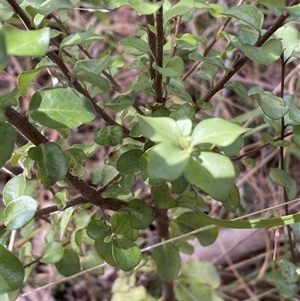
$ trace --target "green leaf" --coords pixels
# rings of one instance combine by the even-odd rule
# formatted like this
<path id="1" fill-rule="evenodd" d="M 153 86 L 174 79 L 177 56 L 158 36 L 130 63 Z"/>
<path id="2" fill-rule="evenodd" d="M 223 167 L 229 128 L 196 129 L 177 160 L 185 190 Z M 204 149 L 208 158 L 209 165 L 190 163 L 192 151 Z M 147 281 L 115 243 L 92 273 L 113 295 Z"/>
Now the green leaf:
<path id="1" fill-rule="evenodd" d="M 105 102 L 105 106 L 113 110 L 118 112 L 130 107 L 131 106 L 133 105 L 135 101 L 131 96 L 126 95 L 122 95 L 115 98 L 116 99 L 111 99 Z"/>
<path id="2" fill-rule="evenodd" d="M 12 8 L 8 5 L 7 1 L 1 1 L 0 12 L 0 21 L 6 21 L 10 19 L 14 14 L 14 12 Z"/>
<path id="3" fill-rule="evenodd" d="M 116 266 L 117 265 L 114 258 L 112 254 L 112 241 L 106 242 L 104 241 L 107 236 L 103 236 L 95 241 L 95 248 L 97 252 L 108 264 L 112 266 Z"/>
<path id="4" fill-rule="evenodd" d="M 173 245 L 170 243 L 166 244 L 163 244 L 163 245 L 156 248 L 152 251 L 152 257 L 156 264 L 157 273 L 162 280 L 167 282 L 169 283 L 171 282 L 178 276 L 181 266 L 180 258 L 178 249 Z"/>
<path id="5" fill-rule="evenodd" d="M 184 176 L 191 184 L 195 185 L 205 192 L 210 195 L 217 200 L 221 201 L 225 201 L 228 197 L 232 188 L 235 177 L 235 170 L 233 165 L 229 158 L 223 155 L 211 152 L 201 152 L 199 158 L 190 158 L 190 159 L 184 171 Z"/>
<path id="6" fill-rule="evenodd" d="M 293 127 L 293 131 L 292 136 L 295 143 L 299 148 L 300 146 L 300 125 L 294 125 Z"/>
<path id="7" fill-rule="evenodd" d="M 115 177 L 119 174 L 115 167 L 108 165 L 104 165 L 94 169 L 91 174 L 92 182 L 93 184 L 98 185 L 105 185 Z"/>
<path id="8" fill-rule="evenodd" d="M 61 43 L 60 44 L 60 49 L 70 46 L 79 45 L 89 44 L 95 41 L 97 41 L 103 39 L 103 36 L 94 33 L 88 32 L 78 32 L 73 34 L 72 34 L 63 39 Z"/>
<path id="9" fill-rule="evenodd" d="M 7 54 L 14 56 L 31 57 L 39 57 L 45 55 L 48 49 L 50 38 L 50 28 L 46 27 L 38 30 L 21 30 L 15 27 L 9 26 L 5 26 L 3 29 Z"/>
<path id="10" fill-rule="evenodd" d="M 42 89 L 35 93 L 32 98 L 29 107 L 29 113 L 32 118 L 44 126 L 52 128 L 75 128 L 85 123 L 92 121 L 95 117 L 95 112 L 91 101 L 71 88 L 67 87 L 53 87 L 55 88 Z"/>
<path id="11" fill-rule="evenodd" d="M 67 230 L 68 226 L 72 220 L 75 207 L 71 207 L 64 210 L 62 217 L 60 221 L 60 240 L 62 240 Z"/>
<path id="12" fill-rule="evenodd" d="M 227 146 L 231 144 L 241 135 L 251 129 L 243 128 L 235 124 L 220 118 L 210 118 L 202 121 L 194 128 L 192 135 L 191 142 L 194 146 L 199 144 L 208 143 L 212 144 L 214 146 L 218 146 L 223 147 Z"/>
<path id="13" fill-rule="evenodd" d="M 121 126 L 113 125 L 109 126 L 106 126 L 102 128 L 98 131 L 94 133 L 94 141 L 98 144 L 106 146 L 115 146 L 121 142 L 122 140 L 123 134 L 123 130 Z"/>
<path id="14" fill-rule="evenodd" d="M 8 64 L 9 60 L 9 55 L 8 55 L 6 50 L 5 39 L 3 31 L 0 28 L 0 71 L 4 70 Z M 1 6 L 0 7 L 0 22 L 2 18 Z M 1 117 L 0 119 L 1 121 Z M 3 5 L 2 6 L 3 8 Z"/>
<path id="15" fill-rule="evenodd" d="M 206 284 L 210 287 L 214 289 L 218 288 L 220 286 L 221 282 L 220 276 L 214 265 L 209 262 L 202 261 L 196 260 L 192 260 L 185 263 L 182 268 L 180 276 L 184 277 L 197 279 L 198 283 Z"/>
<path id="16" fill-rule="evenodd" d="M 182 105 L 181 104 L 178 109 L 170 114 L 169 117 L 172 118 L 177 121 L 181 119 L 183 120 L 186 119 L 191 120 L 194 118 L 195 114 L 195 110 L 190 104 L 186 103 Z M 186 136 L 190 134 L 182 133 Z"/>
<path id="17" fill-rule="evenodd" d="M 16 131 L 10 124 L 6 123 L 0 122 L 0 134 L 1 132 L 0 139 L 0 168 L 4 166 L 5 165 L 7 160 L 10 159 L 14 149 L 14 145 L 17 135 Z"/>
<path id="18" fill-rule="evenodd" d="M 70 148 L 64 152 L 68 160 L 69 166 L 69 171 L 72 175 L 77 177 L 79 178 L 83 178 L 85 174 L 86 170 L 85 169 L 85 164 L 87 160 L 87 157 L 83 151 L 83 150 L 76 148 Z"/>
<path id="19" fill-rule="evenodd" d="M 245 99 L 248 95 L 248 93 L 246 89 L 241 82 L 238 82 L 236 81 L 231 83 L 230 84 L 226 86 L 230 88 L 237 94 L 237 95 L 243 99 Z"/>
<path id="20" fill-rule="evenodd" d="M 281 9 L 284 9 L 285 7 L 285 0 L 258 0 L 257 3 L 267 5 L 265 6 L 270 5 L 271 5 Z"/>
<path id="21" fill-rule="evenodd" d="M 263 14 L 259 9 L 255 7 L 250 5 L 244 4 L 227 9 L 221 14 L 225 15 L 230 16 L 235 18 L 241 20 L 255 29 L 260 33 L 261 31 L 262 26 L 264 18 Z"/>
<path id="22" fill-rule="evenodd" d="M 38 74 L 44 69 L 45 69 L 45 65 L 40 67 L 33 70 L 25 71 L 21 72 L 18 77 L 18 85 L 20 93 L 22 96 L 26 96 L 31 85 L 33 80 L 36 76 Z"/>
<path id="23" fill-rule="evenodd" d="M 107 227 L 103 221 L 99 220 L 93 220 L 88 224 L 87 229 L 87 235 L 91 238 L 95 240 L 100 239 L 109 235 L 108 227 Z"/>
<path id="24" fill-rule="evenodd" d="M 172 94 L 176 96 L 183 101 L 187 102 L 191 102 L 192 100 L 192 99 L 189 93 L 185 91 L 185 90 L 184 86 L 180 87 L 178 85 L 171 83 L 167 86 L 167 91 L 171 94 Z M 164 110 L 168 108 L 164 107 L 158 107 L 160 108 L 164 108 Z M 168 114 L 169 115 L 164 115 L 166 116 L 170 115 Z M 157 116 L 155 117 L 160 117 L 158 116 Z"/>
<path id="25" fill-rule="evenodd" d="M 74 6 L 71 1 L 65 0 L 48 0 L 44 1 L 40 0 L 36 0 L 34 1 L 24 1 L 25 3 L 27 2 L 31 5 L 29 6 L 35 9 L 34 10 L 43 15 L 47 15 L 52 13 L 56 11 L 63 10 L 69 10 L 74 8 Z"/>
<path id="26" fill-rule="evenodd" d="M 204 63 L 210 64 L 217 67 L 222 69 L 226 71 L 227 72 L 228 72 L 233 69 L 225 66 L 221 60 L 217 57 L 205 57 L 197 53 L 192 53 L 188 55 L 191 60 L 195 60 L 200 61 Z"/>
<path id="27" fill-rule="evenodd" d="M 299 48 L 300 33 L 293 23 L 289 22 L 280 27 L 274 34 L 275 38 L 280 39 L 282 46 L 284 55 L 284 59 L 285 61 L 290 57 L 291 57 L 293 52 L 297 47 Z"/>
<path id="28" fill-rule="evenodd" d="M 24 194 L 26 187 L 26 182 L 25 178 L 23 174 L 20 174 L 10 179 L 6 184 L 3 189 L 3 202 L 6 207 L 11 201 Z"/>
<path id="29" fill-rule="evenodd" d="M 232 190 L 231 190 L 229 195 L 227 199 L 226 200 L 222 202 L 223 207 L 229 212 L 236 212 L 237 209 L 240 204 L 240 196 L 238 188 L 234 185 L 233 184 Z"/>
<path id="30" fill-rule="evenodd" d="M 128 0 L 103 0 L 104 5 L 109 9 L 114 10 L 112 9 L 119 8 L 121 6 L 129 5 L 128 4 Z"/>
<path id="31" fill-rule="evenodd" d="M 102 197 L 105 198 L 116 198 L 122 200 L 127 200 L 133 196 L 131 189 L 125 188 L 120 187 L 118 184 L 114 183 L 110 185 L 109 185 L 102 194 Z"/>
<path id="32" fill-rule="evenodd" d="M 51 142 L 47 143 L 37 147 L 30 148 L 28 152 L 28 156 L 33 160 L 37 161 L 39 165 L 38 173 L 37 174 L 39 179 L 43 185 L 45 189 L 47 189 L 58 181 L 62 180 L 66 175 L 68 171 L 68 160 L 62 150 L 58 144 Z"/>
<path id="33" fill-rule="evenodd" d="M 24 196 L 24 195 L 16 198 L 7 205 L 4 211 L 4 222 L 7 228 L 11 229 L 11 230 L 15 229 L 19 229 L 26 225 L 27 223 L 31 221 L 35 214 L 38 206 L 38 202 L 36 200 L 29 196 Z"/>
<path id="34" fill-rule="evenodd" d="M 139 116 L 139 127 L 142 134 L 154 142 L 158 143 L 161 142 L 167 142 L 179 145 L 179 140 L 182 135 L 179 128 L 177 124 L 173 119 L 166 117 L 151 117 Z"/>
<path id="35" fill-rule="evenodd" d="M 139 171 L 140 169 L 140 161 L 143 154 L 143 151 L 142 151 L 138 149 L 132 149 L 122 154 L 119 158 L 116 165 L 117 170 L 122 174 L 126 174 L 126 175 L 135 173 Z"/>
<path id="36" fill-rule="evenodd" d="M 269 172 L 269 174 L 272 180 L 276 183 L 285 188 L 288 195 L 288 199 L 291 200 L 295 198 L 297 193 L 297 185 L 295 179 L 284 171 L 284 170 L 276 168 L 271 168 Z"/>
<path id="37" fill-rule="evenodd" d="M 183 172 L 189 160 L 190 156 L 190 152 L 182 149 L 178 146 L 167 142 L 165 143 L 161 143 L 155 146 L 149 150 L 149 160 L 147 170 L 150 178 L 157 179 L 163 179 L 172 181 L 178 178 Z"/>
<path id="38" fill-rule="evenodd" d="M 165 27 L 168 21 L 173 18 L 178 16 L 182 16 L 182 15 L 187 13 L 193 10 L 194 8 L 194 1 L 190 0 L 183 0 L 185 1 L 180 1 L 164 13 L 163 17 L 164 23 L 164 27 Z"/>
<path id="39" fill-rule="evenodd" d="M 278 266 L 279 265 L 282 276 L 286 281 L 289 284 L 294 284 L 298 281 L 299 277 L 299 275 L 297 272 L 297 266 L 291 262 L 283 258 L 279 259 L 277 262 Z"/>
<path id="40" fill-rule="evenodd" d="M 176 194 L 182 194 L 187 188 L 189 183 L 186 180 L 183 175 L 171 182 L 172 186 L 172 188 Z"/>
<path id="41" fill-rule="evenodd" d="M 221 148 L 221 149 L 226 156 L 230 157 L 235 155 L 243 148 L 244 144 L 244 138 L 243 136 L 239 136 L 233 143 L 227 146 Z"/>
<path id="42" fill-rule="evenodd" d="M 257 41 L 259 37 L 259 33 L 253 29 L 252 28 L 244 27 L 243 29 L 242 27 L 238 35 L 238 39 L 241 44 L 245 44 L 254 45 Z"/>
<path id="43" fill-rule="evenodd" d="M 97 59 L 83 60 L 77 61 L 74 67 L 72 75 L 73 76 L 83 81 L 90 83 L 96 87 L 103 91 L 108 91 L 109 89 L 109 84 L 108 80 L 100 75 L 101 73 L 107 65 L 109 61 L 109 57 L 106 58 L 108 59 L 101 60 Z"/>
<path id="44" fill-rule="evenodd" d="M 64 249 L 61 243 L 54 241 L 48 241 L 50 242 L 46 243 L 43 249 L 43 256 L 40 260 L 40 262 L 45 263 L 55 263 L 61 260 L 64 254 Z"/>
<path id="45" fill-rule="evenodd" d="M 267 116 L 272 119 L 279 119 L 283 117 L 289 110 L 289 109 L 285 104 L 282 98 L 276 96 L 272 93 L 268 91 L 263 91 L 258 87 L 253 87 L 248 91 L 248 95 L 252 97 L 258 98 L 260 107 Z"/>
<path id="46" fill-rule="evenodd" d="M 246 56 L 251 60 L 267 66 L 279 59 L 280 56 L 282 52 L 282 44 L 280 40 L 276 39 L 271 39 L 266 42 L 260 47 L 252 46 L 254 45 L 244 44 L 242 45 L 241 49 Z"/>
<path id="47" fill-rule="evenodd" d="M 172 198 L 170 194 L 168 185 L 166 184 L 161 184 L 163 185 L 156 186 L 152 186 L 151 189 L 151 194 L 153 202 L 158 208 L 164 209 L 168 209 L 176 206 L 177 204 L 177 202 Z"/>
<path id="48" fill-rule="evenodd" d="M 137 199 L 132 199 L 128 204 L 126 208 L 130 213 L 132 225 L 132 228 L 137 229 L 146 229 L 153 221 L 154 217 L 152 209 L 147 205 L 146 205 L 144 201 Z"/>
<path id="49" fill-rule="evenodd" d="M 140 263 L 142 256 L 140 249 L 137 247 L 135 243 L 127 239 L 114 239 L 112 245 L 112 251 L 113 257 L 118 266 L 124 271 L 130 271 L 132 270 Z"/>
<path id="50" fill-rule="evenodd" d="M 68 277 L 80 271 L 80 263 L 79 258 L 75 252 L 71 250 L 67 249 L 64 249 L 64 251 L 63 256 L 61 260 L 55 263 L 56 268 L 60 274 L 66 277 Z"/>
<path id="51" fill-rule="evenodd" d="M 202 220 L 197 212 L 186 212 L 182 214 L 177 217 L 176 222 L 179 226 L 180 230 L 184 233 L 188 233 L 194 230 L 207 226 L 206 222 Z M 202 245 L 205 246 L 211 245 L 216 239 L 218 235 L 218 227 L 214 227 L 195 234 L 194 234 Z"/>
<path id="52" fill-rule="evenodd" d="M 0 295 L 19 289 L 22 286 L 25 274 L 23 266 L 19 259 L 15 256 L 3 246 L 0 243 L 0 271 L 1 269 L 0 278 Z"/>
<path id="53" fill-rule="evenodd" d="M 285 8 L 289 15 L 294 18 L 298 21 L 299 21 L 300 17 L 300 4 L 298 4 L 288 7 Z"/>
<path id="54" fill-rule="evenodd" d="M 148 15 L 153 14 L 162 6 L 163 2 L 164 1 L 160 1 L 153 3 L 149 2 L 151 1 L 143 0 L 127 0 L 129 6 L 133 8 L 135 10 L 141 15 Z"/>
<path id="55" fill-rule="evenodd" d="M 166 77 L 177 78 L 182 76 L 184 72 L 184 64 L 183 59 L 177 56 L 173 56 L 175 57 L 170 58 L 164 67 L 160 67 L 158 66 L 154 63 L 153 67 L 161 74 Z"/>
<path id="56" fill-rule="evenodd" d="M 137 50 L 139 54 L 140 53 L 142 54 L 147 53 L 151 53 L 151 51 L 150 47 L 146 42 L 139 38 L 132 37 L 128 37 L 121 40 L 120 39 L 120 44 L 124 46 L 124 50 L 129 53 L 132 54 L 137 54 L 133 51 L 132 53 L 131 49 Z"/>
<path id="57" fill-rule="evenodd" d="M 111 216 L 110 221 L 112 229 L 112 232 L 116 234 L 120 234 L 123 235 L 132 228 L 132 226 L 131 219 L 129 214 L 123 211 L 119 212 L 117 211 Z"/>
<path id="58" fill-rule="evenodd" d="M 86 253 L 82 261 L 82 265 L 84 270 L 90 269 L 92 268 L 94 269 L 88 272 L 92 275 L 95 275 L 97 276 L 105 274 L 104 273 L 104 268 L 102 267 L 100 267 L 96 269 L 93 268 L 104 263 L 103 259 L 99 256 L 95 249 L 96 248 L 93 248 L 86 252 Z"/>

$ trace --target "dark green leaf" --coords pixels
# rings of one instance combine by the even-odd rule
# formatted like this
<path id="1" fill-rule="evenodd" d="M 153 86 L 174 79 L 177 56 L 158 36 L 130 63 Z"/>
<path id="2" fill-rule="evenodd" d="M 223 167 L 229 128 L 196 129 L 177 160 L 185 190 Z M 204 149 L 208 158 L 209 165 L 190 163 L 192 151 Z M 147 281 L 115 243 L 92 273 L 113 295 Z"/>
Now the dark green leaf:
<path id="1" fill-rule="evenodd" d="M 233 90 L 237 95 L 243 99 L 245 99 L 248 95 L 248 93 L 246 89 L 241 82 L 234 81 L 236 82 L 233 82 L 228 85 L 227 86 Z"/>
<path id="2" fill-rule="evenodd" d="M 157 272 L 159 276 L 163 281 L 170 282 L 174 280 L 178 275 L 179 271 L 181 267 L 179 252 L 177 248 L 173 245 L 171 243 L 167 243 L 154 249 L 152 252 L 152 257 L 156 264 L 156 266 Z"/>
<path id="3" fill-rule="evenodd" d="M 50 28 L 46 27 L 38 30 L 21 30 L 15 27 L 9 26 L 5 26 L 3 29 L 7 54 L 15 56 L 30 57 L 39 57 L 45 55 L 48 49 L 50 38 Z"/>
<path id="4" fill-rule="evenodd" d="M 101 166 L 96 168 L 92 171 L 91 175 L 92 179 L 92 183 L 96 185 L 101 185 L 101 186 L 105 185 L 115 177 L 119 174 L 115 167 L 108 165 L 103 165 Z"/>
<path id="5" fill-rule="evenodd" d="M 143 154 L 143 151 L 142 151 L 138 149 L 132 149 L 122 154 L 119 158 L 117 162 L 116 167 L 119 172 L 123 174 L 130 174 L 138 172 L 140 169 L 140 161 Z"/>
<path id="6" fill-rule="evenodd" d="M 168 61 L 164 67 L 161 67 L 157 66 L 154 62 L 154 68 L 161 74 L 166 77 L 177 78 L 182 76 L 184 72 L 184 63 L 181 57 L 175 56 L 168 60 Z"/>
<path id="7" fill-rule="evenodd" d="M 197 229 L 207 226 L 207 224 L 202 220 L 201 219 L 197 212 L 186 212 L 180 215 L 179 215 L 175 222 L 179 225 L 180 229 L 183 233 L 188 233 Z M 203 246 L 207 246 L 213 243 L 216 239 L 218 235 L 218 227 L 214 227 L 207 230 L 194 234 Z"/>
<path id="8" fill-rule="evenodd" d="M 164 209 L 168 209 L 176 206 L 177 204 L 177 202 L 172 198 L 170 194 L 168 185 L 167 184 L 163 184 L 163 185 L 156 186 L 152 186 L 151 188 L 151 192 L 153 203 L 159 208 Z"/>
<path id="9" fill-rule="evenodd" d="M 7 160 L 10 159 L 14 149 L 14 145 L 17 135 L 16 131 L 10 124 L 2 122 L 0 122 L 0 133 L 1 131 L 0 140 L 0 168 L 4 166 L 5 165 Z"/>
<path id="10" fill-rule="evenodd" d="M 238 188 L 234 185 L 232 188 L 228 197 L 225 201 L 222 202 L 222 204 L 226 210 L 227 211 L 232 212 L 236 212 L 237 209 L 240 204 L 240 196 Z"/>
<path id="11" fill-rule="evenodd" d="M 296 146 L 300 147 L 300 125 L 296 125 L 294 126 L 293 127 L 293 131 L 292 135 L 294 142 L 298 145 Z"/>
<path id="12" fill-rule="evenodd" d="M 53 87 L 55 88 L 42 89 L 35 93 L 32 98 L 29 107 L 29 113 L 32 118 L 44 126 L 52 128 L 75 128 L 94 119 L 95 117 L 95 112 L 91 101 L 71 88 L 67 87 Z"/>
<path id="13" fill-rule="evenodd" d="M 189 183 L 186 180 L 183 175 L 171 182 L 172 186 L 172 188 L 176 194 L 182 194 L 187 188 Z"/>
<path id="14" fill-rule="evenodd" d="M 146 205 L 144 201 L 138 199 L 134 199 L 129 202 L 126 208 L 130 213 L 131 217 L 132 227 L 135 229 L 146 229 L 152 222 L 154 218 L 152 209 L 147 205 Z"/>
<path id="15" fill-rule="evenodd" d="M 4 222 L 7 228 L 11 229 L 12 230 L 21 228 L 31 221 L 35 214 L 38 206 L 38 202 L 34 199 L 32 197 L 23 195 L 16 198 L 7 205 L 4 211 Z"/>
<path id="16" fill-rule="evenodd" d="M 91 238 L 95 240 L 96 240 L 109 235 L 109 231 L 108 228 L 103 221 L 99 220 L 93 220 L 88 224 L 87 229 L 87 235 Z"/>
<path id="17" fill-rule="evenodd" d="M 114 99 L 109 100 L 105 102 L 105 106 L 115 111 L 121 111 L 133 105 L 135 101 L 134 100 L 131 96 L 126 95 L 122 95 L 120 96 L 119 96 Z"/>
<path id="18" fill-rule="evenodd" d="M 0 295 L 19 289 L 22 286 L 25 274 L 23 266 L 19 259 L 15 256 L 3 246 L 0 243 L 0 271 L 1 269 L 0 278 Z"/>
<path id="19" fill-rule="evenodd" d="M 127 200 L 133 196 L 131 189 L 125 188 L 120 187 L 118 184 L 114 183 L 114 184 L 109 185 L 102 194 L 102 197 L 105 198 L 116 198 L 122 200 Z"/>
<path id="20" fill-rule="evenodd" d="M 288 284 L 296 284 L 299 278 L 299 274 L 297 272 L 297 266 L 291 262 L 286 259 L 282 258 L 277 261 L 277 263 L 280 268 L 282 276 Z"/>
<path id="21" fill-rule="evenodd" d="M 120 41 L 120 45 L 121 43 L 124 47 L 125 51 L 126 51 L 131 54 L 136 54 L 136 52 L 135 51 L 131 51 L 131 49 L 137 50 L 139 54 L 140 53 L 142 54 L 147 53 L 151 53 L 151 51 L 150 47 L 146 42 L 139 38 L 132 37 L 128 37 L 121 40 Z"/>
<path id="22" fill-rule="evenodd" d="M 68 277 L 80 271 L 80 263 L 79 258 L 75 252 L 71 250 L 67 249 L 64 249 L 64 251 L 62 259 L 56 263 L 55 264 L 55 265 L 57 269 L 60 274 L 66 277 Z"/>
<path id="23" fill-rule="evenodd" d="M 98 254 L 110 265 L 115 266 L 117 265 L 114 258 L 113 259 L 112 250 L 112 241 L 110 240 L 109 242 L 105 242 L 105 238 L 109 236 L 103 236 L 95 241 L 95 248 Z"/>
<path id="24" fill-rule="evenodd" d="M 140 263 L 142 255 L 140 250 L 136 245 L 135 243 L 127 239 L 114 239 L 113 242 L 112 247 L 112 251 L 113 257 L 115 261 L 120 268 L 125 271 L 130 271 L 132 270 Z"/>
<path id="25" fill-rule="evenodd" d="M 96 143 L 101 145 L 108 146 L 115 146 L 121 142 L 123 135 L 123 130 L 121 126 L 113 125 L 109 125 L 111 126 L 106 126 L 102 128 L 94 134 L 94 139 Z"/>
<path id="26" fill-rule="evenodd" d="M 62 150 L 58 144 L 51 142 L 47 143 L 37 147 L 33 147 L 29 149 L 28 154 L 31 159 L 37 161 L 39 165 L 38 174 L 38 178 L 46 189 L 53 185 L 58 181 L 62 180 L 66 176 L 68 169 L 68 160 Z"/>
<path id="27" fill-rule="evenodd" d="M 188 55 L 191 60 L 195 60 L 210 64 L 220 68 L 228 72 L 232 69 L 225 66 L 221 60 L 217 57 L 205 57 L 197 53 L 192 53 Z"/>
<path id="28" fill-rule="evenodd" d="M 16 87 L 13 91 L 5 95 L 1 95 L 0 102 L 0 127 L 2 124 L 6 119 L 5 113 L 5 109 L 10 106 L 17 106 L 18 104 L 18 99 L 20 95 L 18 87 L 17 89 Z M 3 145 L 2 142 L 0 145 Z M 2 158 L 1 155 L 0 158 Z M 0 46 L 1 48 L 1 44 Z"/>

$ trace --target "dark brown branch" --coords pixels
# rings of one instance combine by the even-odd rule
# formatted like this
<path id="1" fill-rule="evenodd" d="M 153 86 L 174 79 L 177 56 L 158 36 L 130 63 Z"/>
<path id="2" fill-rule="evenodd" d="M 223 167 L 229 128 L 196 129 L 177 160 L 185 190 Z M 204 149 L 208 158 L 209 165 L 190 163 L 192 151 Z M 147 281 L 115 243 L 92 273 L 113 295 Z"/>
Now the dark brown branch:
<path id="1" fill-rule="evenodd" d="M 156 37 L 155 35 L 150 28 L 149 25 L 154 26 L 154 16 L 152 15 L 146 15 L 146 19 L 148 26 L 147 25 L 148 43 L 151 50 L 152 54 L 149 55 L 149 68 L 151 80 L 153 81 L 153 85 L 155 82 L 155 71 L 153 67 L 154 59 L 156 56 Z"/>

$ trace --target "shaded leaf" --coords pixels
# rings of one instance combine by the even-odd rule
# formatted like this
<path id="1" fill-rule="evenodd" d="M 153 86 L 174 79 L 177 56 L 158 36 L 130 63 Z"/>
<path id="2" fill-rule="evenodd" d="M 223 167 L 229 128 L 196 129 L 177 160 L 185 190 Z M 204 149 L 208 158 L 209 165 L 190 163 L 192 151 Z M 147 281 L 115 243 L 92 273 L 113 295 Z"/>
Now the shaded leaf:
<path id="1" fill-rule="evenodd" d="M 113 125 L 109 125 L 111 126 L 106 126 L 94 133 L 94 139 L 96 143 L 101 145 L 108 146 L 115 146 L 121 142 L 122 140 L 123 134 L 123 130 L 121 126 Z"/>
<path id="2" fill-rule="evenodd" d="M 183 59 L 177 56 L 173 56 L 175 57 L 170 58 L 164 67 L 160 67 L 155 64 L 153 65 L 154 69 L 158 70 L 159 73 L 166 77 L 176 78 L 182 76 L 184 72 L 184 64 Z"/>
<path id="3" fill-rule="evenodd" d="M 116 234 L 120 234 L 123 235 L 130 230 L 132 226 L 131 219 L 129 214 L 123 211 L 119 212 L 117 211 L 111 216 L 110 221 L 112 229 L 112 232 Z"/>
<path id="4" fill-rule="evenodd" d="M 67 277 L 79 272 L 80 270 L 80 263 L 79 258 L 75 252 L 71 250 L 67 249 L 64 249 L 64 251 L 62 259 L 56 263 L 55 264 L 56 267 L 59 273 L 64 276 Z"/>
<path id="5" fill-rule="evenodd" d="M 164 23 L 164 27 L 170 19 L 175 18 L 173 17 L 181 16 L 193 10 L 194 8 L 194 1 L 190 0 L 186 0 L 184 1 L 180 1 L 164 13 L 163 17 Z"/>
<path id="6" fill-rule="evenodd" d="M 105 106 L 115 111 L 121 111 L 133 105 L 135 101 L 134 100 L 131 96 L 126 95 L 122 95 L 115 98 L 116 99 L 111 99 L 105 102 Z"/>
<path id="7" fill-rule="evenodd" d="M 0 122 L 0 133 L 1 131 L 0 140 L 0 168 L 4 166 L 5 165 L 7 160 L 10 159 L 14 149 L 14 145 L 17 135 L 16 131 L 10 124 L 2 122 Z"/>
<path id="8" fill-rule="evenodd" d="M 108 165 L 103 165 L 101 166 L 96 168 L 91 172 L 92 183 L 96 185 L 105 185 L 111 180 L 119 174 L 115 167 Z"/>
<path id="9" fill-rule="evenodd" d="M 122 154 L 119 158 L 116 165 L 117 170 L 121 173 L 126 175 L 138 172 L 140 169 L 140 161 L 143 154 L 143 151 L 142 151 L 138 149 L 132 149 Z"/>
<path id="10" fill-rule="evenodd" d="M 217 57 L 205 57 L 201 55 L 198 53 L 192 53 L 188 55 L 191 60 L 195 60 L 203 62 L 220 68 L 228 72 L 229 71 L 233 69 L 225 66 L 221 60 Z"/>
<path id="11" fill-rule="evenodd" d="M 76 148 L 70 148 L 64 152 L 68 160 L 69 171 L 72 175 L 77 177 L 79 178 L 83 178 L 85 174 L 86 170 L 85 169 L 85 164 L 87 160 L 87 157 L 83 151 L 83 150 Z"/>
<path id="12" fill-rule="evenodd" d="M 135 54 L 135 52 L 133 53 L 129 50 L 132 48 L 137 50 L 143 54 L 146 53 L 151 53 L 151 50 L 149 45 L 143 40 L 139 38 L 132 37 L 128 37 L 121 40 L 120 39 L 120 44 L 124 46 L 125 51 L 129 52 L 127 53 Z"/>
<path id="13" fill-rule="evenodd" d="M 176 206 L 177 204 L 177 202 L 172 198 L 170 194 L 168 185 L 167 184 L 163 184 L 161 185 L 156 185 L 151 187 L 151 194 L 153 202 L 158 208 L 164 209 L 168 209 Z"/>

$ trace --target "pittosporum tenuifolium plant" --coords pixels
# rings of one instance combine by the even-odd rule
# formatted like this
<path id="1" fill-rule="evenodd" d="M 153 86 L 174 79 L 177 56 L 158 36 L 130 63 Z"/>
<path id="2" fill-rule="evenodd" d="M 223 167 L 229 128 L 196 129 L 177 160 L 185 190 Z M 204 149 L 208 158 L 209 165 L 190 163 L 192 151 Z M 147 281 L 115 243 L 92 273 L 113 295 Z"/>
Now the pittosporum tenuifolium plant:
<path id="1" fill-rule="evenodd" d="M 0 64 L 3 80 L 0 105 L 0 160 L 2 187 L 0 215 L 0 300 L 16 300 L 18 296 L 26 296 L 47 283 L 39 276 L 41 264 L 51 268 L 53 277 L 49 286 L 68 281 L 72 285 L 84 274 L 100 278 L 106 265 L 114 266 L 114 284 L 109 288 L 93 291 L 93 299 L 153 301 L 226 300 L 264 300 L 271 293 L 273 300 L 287 300 L 299 296 L 299 266 L 297 262 L 300 214 L 293 214 L 299 191 L 295 182 L 300 179 L 294 168 L 299 162 L 300 132 L 299 31 L 300 3 L 296 0 L 227 1 L 181 0 L 177 1 L 119 0 L 79 1 L 75 0 L 23 1 L 1 1 Z M 280 227 L 286 225 L 285 254 L 280 253 L 275 262 L 265 261 L 265 270 L 247 275 L 244 280 L 245 291 L 232 282 L 221 286 L 221 274 L 211 262 L 198 260 L 182 261 L 181 254 L 194 254 L 191 238 L 196 238 L 204 247 L 213 244 L 217 238 L 219 228 L 247 229 Z M 242 220 L 229 220 L 251 211 L 255 204 L 265 215 Z M 248 285 L 251 280 L 257 284 L 254 294 Z M 240 294 L 235 297 L 232 287 Z"/>

